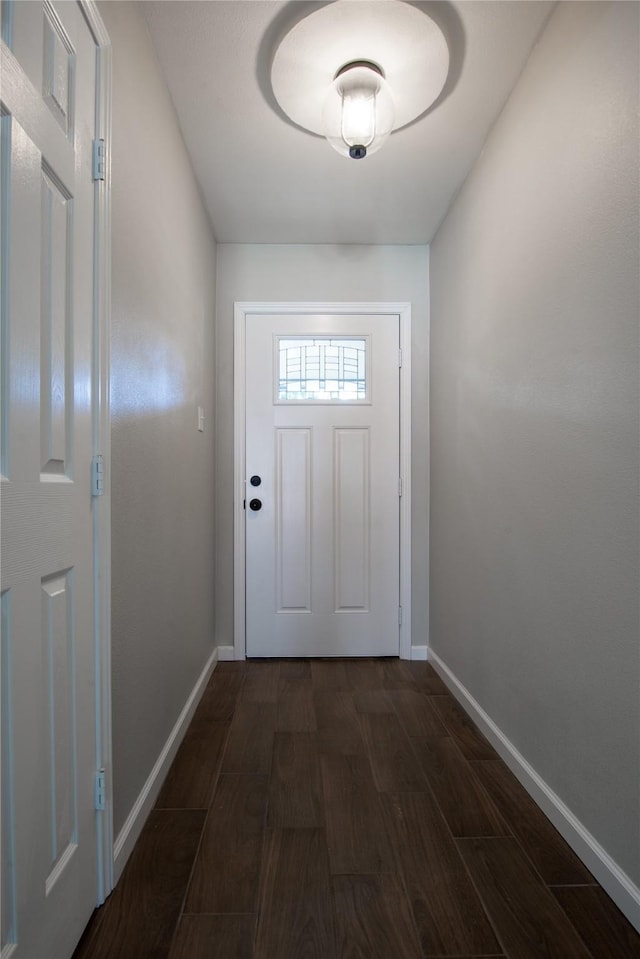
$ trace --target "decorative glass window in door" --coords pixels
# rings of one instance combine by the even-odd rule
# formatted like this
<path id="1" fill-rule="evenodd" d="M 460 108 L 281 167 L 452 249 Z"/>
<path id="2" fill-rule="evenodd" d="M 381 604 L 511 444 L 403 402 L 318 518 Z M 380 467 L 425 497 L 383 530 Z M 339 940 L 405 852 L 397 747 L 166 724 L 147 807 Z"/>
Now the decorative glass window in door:
<path id="1" fill-rule="evenodd" d="M 369 401 L 368 388 L 368 336 L 359 338 L 327 336 L 307 337 L 276 337 L 276 367 L 278 371 L 278 381 L 276 395 L 276 402 L 323 403 L 365 403 Z"/>

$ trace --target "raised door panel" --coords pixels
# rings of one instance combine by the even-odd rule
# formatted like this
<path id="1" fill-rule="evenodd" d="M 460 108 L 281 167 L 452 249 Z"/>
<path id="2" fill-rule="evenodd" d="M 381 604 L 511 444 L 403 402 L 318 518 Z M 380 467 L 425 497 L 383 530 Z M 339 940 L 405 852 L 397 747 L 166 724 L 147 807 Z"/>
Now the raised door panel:
<path id="1" fill-rule="evenodd" d="M 370 571 L 371 560 L 369 548 L 370 514 L 370 480 L 369 429 L 339 428 L 333 430 L 334 502 L 334 608 L 336 612 L 365 612 L 369 611 Z"/>
<path id="2" fill-rule="evenodd" d="M 42 166 L 41 274 L 41 307 L 40 357 L 41 367 L 40 396 L 41 480 L 63 476 L 71 479 L 71 441 L 73 434 L 73 403 L 71 302 L 72 230 L 73 199 L 51 171 Z"/>
<path id="3" fill-rule="evenodd" d="M 278 613 L 290 611 L 311 611 L 311 562 L 312 544 L 311 509 L 312 429 L 277 429 L 276 434 L 276 474 L 275 479 L 276 501 L 276 609 Z"/>
<path id="4" fill-rule="evenodd" d="M 47 803 L 47 818 L 49 830 L 49 864 L 45 887 L 47 897 L 69 863 L 77 847 L 77 772 L 75 688 L 76 684 L 75 639 L 73 632 L 75 598 L 74 593 L 74 570 L 67 570 L 42 579 L 42 653 L 44 664 L 45 689 L 43 695 L 48 722 L 47 777 L 44 787 Z"/>
<path id="5" fill-rule="evenodd" d="M 45 1 L 43 5 L 43 63 L 42 86 L 43 98 L 63 132 L 71 140 L 74 132 L 75 82 L 75 52 L 70 39 L 53 5 Z"/>

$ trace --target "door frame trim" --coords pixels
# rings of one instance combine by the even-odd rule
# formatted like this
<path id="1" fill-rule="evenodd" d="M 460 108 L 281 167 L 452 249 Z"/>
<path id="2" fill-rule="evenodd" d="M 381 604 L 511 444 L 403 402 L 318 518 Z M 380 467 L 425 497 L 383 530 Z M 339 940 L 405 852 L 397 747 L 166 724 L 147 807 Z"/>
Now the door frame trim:
<path id="1" fill-rule="evenodd" d="M 399 628 L 399 654 L 401 659 L 411 659 L 411 302 L 234 302 L 234 647 L 234 660 L 244 660 L 246 656 L 246 513 L 244 507 L 245 494 L 246 394 L 246 318 L 248 314 L 317 314 L 385 315 L 398 317 L 402 364 L 400 370 L 400 382 L 399 467 L 403 485 L 400 500 L 400 539 L 399 600 L 402 611 L 402 622 Z"/>
<path id="2" fill-rule="evenodd" d="M 94 295 L 92 381 L 93 454 L 102 454 L 104 461 L 104 494 L 92 500 L 94 531 L 94 582 L 95 742 L 96 770 L 105 770 L 105 809 L 96 812 L 97 866 L 96 905 L 101 905 L 114 887 L 111 679 L 111 454 L 110 374 L 111 300 L 111 139 L 112 117 L 112 53 L 111 42 L 95 0 L 77 0 L 95 41 L 97 53 L 95 138 L 105 140 L 105 179 L 94 183 Z"/>

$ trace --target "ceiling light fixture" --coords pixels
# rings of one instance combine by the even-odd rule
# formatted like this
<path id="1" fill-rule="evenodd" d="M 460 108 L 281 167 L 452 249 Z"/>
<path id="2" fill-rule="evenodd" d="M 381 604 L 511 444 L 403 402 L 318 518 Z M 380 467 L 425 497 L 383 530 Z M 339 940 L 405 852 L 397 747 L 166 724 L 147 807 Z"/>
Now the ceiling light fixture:
<path id="1" fill-rule="evenodd" d="M 376 153 L 392 133 L 420 117 L 436 101 L 444 86 L 449 68 L 449 51 L 442 31 L 423 10 L 400 0 L 334 0 L 298 21 L 282 39 L 274 54 L 271 67 L 272 89 L 279 106 L 296 126 L 324 137 L 343 156 L 360 159 Z"/>
<path id="2" fill-rule="evenodd" d="M 381 69 L 371 61 L 354 61 L 343 66 L 339 71 L 328 92 L 323 111 L 323 120 L 326 138 L 338 153 L 356 159 L 362 159 L 380 149 L 392 131 L 394 116 L 394 105 L 392 96 Z"/>

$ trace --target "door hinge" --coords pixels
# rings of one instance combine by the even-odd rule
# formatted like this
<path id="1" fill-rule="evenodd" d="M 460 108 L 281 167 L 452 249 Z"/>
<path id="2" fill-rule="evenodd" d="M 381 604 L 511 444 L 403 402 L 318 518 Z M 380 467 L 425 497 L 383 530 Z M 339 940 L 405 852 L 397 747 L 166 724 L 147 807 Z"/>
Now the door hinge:
<path id="1" fill-rule="evenodd" d="M 105 148 L 105 143 L 104 139 L 95 139 L 93 142 L 93 164 L 92 175 L 93 181 L 101 181 L 105 180 L 106 159 Z"/>
<path id="2" fill-rule="evenodd" d="M 105 771 L 104 769 L 100 769 L 95 773 L 94 784 L 94 805 L 96 810 L 103 811 L 106 806 L 106 794 Z"/>
<path id="3" fill-rule="evenodd" d="M 398 366 L 401 368 L 403 364 L 403 353 L 402 349 L 398 349 Z"/>
<path id="4" fill-rule="evenodd" d="M 398 608 L 398 625 L 402 625 L 402 608 L 400 605 Z"/>
<path id="5" fill-rule="evenodd" d="M 398 496 L 402 498 L 403 492 L 403 481 L 401 477 L 398 480 Z"/>
<path id="6" fill-rule="evenodd" d="M 92 457 L 91 466 L 91 488 L 92 496 L 96 497 L 104 495 L 104 460 L 102 454 L 97 454 Z"/>

